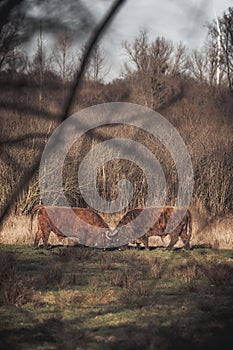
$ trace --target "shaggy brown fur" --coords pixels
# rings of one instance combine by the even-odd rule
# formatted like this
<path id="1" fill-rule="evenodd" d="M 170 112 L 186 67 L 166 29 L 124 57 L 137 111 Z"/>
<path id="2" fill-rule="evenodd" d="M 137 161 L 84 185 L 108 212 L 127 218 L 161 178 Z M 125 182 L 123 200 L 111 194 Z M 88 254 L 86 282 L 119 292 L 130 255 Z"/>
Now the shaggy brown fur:
<path id="1" fill-rule="evenodd" d="M 168 222 L 173 212 L 174 214 L 173 221 L 174 217 L 178 217 L 182 215 L 182 208 L 167 206 L 168 207 L 140 208 L 134 209 L 130 211 L 122 218 L 117 227 L 121 227 L 131 222 L 138 217 L 140 213 L 145 212 L 145 216 L 140 221 L 140 227 L 137 227 L 137 231 L 144 230 L 145 227 L 148 226 L 149 222 L 154 222 L 154 218 L 157 213 L 158 219 L 153 226 L 149 228 L 145 235 L 140 238 L 133 241 L 138 244 L 140 243 L 144 243 L 146 248 L 148 248 L 148 241 L 149 237 L 154 236 L 159 236 L 163 239 L 165 236 L 170 235 L 170 242 L 167 249 L 172 249 L 177 242 L 180 236 L 182 240 L 186 249 L 190 249 L 190 244 L 189 244 L 192 232 L 192 220 L 190 211 L 188 209 L 187 211 L 176 228 L 170 233 L 166 232 L 166 227 Z M 132 236 L 128 230 L 129 236 L 133 237 Z"/>
<path id="2" fill-rule="evenodd" d="M 81 219 L 80 221 L 76 222 L 73 218 L 72 213 L 68 207 L 46 207 L 42 205 L 38 205 L 33 208 L 31 215 L 31 229 L 32 227 L 32 222 L 34 214 L 38 211 L 38 229 L 35 236 L 34 247 L 37 248 L 39 244 L 40 239 L 42 239 L 44 247 L 47 248 L 48 246 L 48 239 L 52 230 L 57 236 L 60 241 L 65 237 L 78 237 L 81 242 L 85 242 L 87 245 L 92 244 L 94 240 L 98 242 L 98 237 L 94 237 L 95 233 L 93 228 L 98 227 L 109 229 L 108 225 L 104 221 L 99 214 L 89 209 L 81 208 L 71 208 L 77 217 Z M 56 222 L 59 227 L 64 227 L 66 232 L 61 232 L 53 223 L 47 214 L 46 209 L 50 210 L 56 218 Z M 86 224 L 90 225 L 88 228 Z M 90 242 L 88 244 L 88 238 Z"/>

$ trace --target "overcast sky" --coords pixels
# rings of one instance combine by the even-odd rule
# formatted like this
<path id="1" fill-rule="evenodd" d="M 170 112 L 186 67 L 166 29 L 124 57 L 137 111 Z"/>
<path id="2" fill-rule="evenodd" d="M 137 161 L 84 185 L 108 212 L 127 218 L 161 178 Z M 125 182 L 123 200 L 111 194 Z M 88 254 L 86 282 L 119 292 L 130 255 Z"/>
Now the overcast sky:
<path id="1" fill-rule="evenodd" d="M 100 44 L 106 52 L 106 56 L 110 72 L 108 76 L 108 80 L 116 77 L 120 75 L 126 55 L 122 47 L 122 42 L 126 40 L 132 42 L 142 29 L 147 29 L 151 40 L 155 39 L 158 36 L 162 36 L 176 43 L 182 42 L 189 48 L 201 47 L 205 42 L 207 34 L 206 23 L 212 21 L 216 16 L 221 16 L 228 7 L 233 6 L 233 0 L 127 0 L 125 5 L 119 11 L 106 34 L 101 40 Z M 39 20 L 43 20 L 43 26 L 44 30 L 51 33 L 62 30 L 62 27 L 68 27 L 74 31 L 74 38 L 79 40 L 79 48 L 84 43 L 90 33 L 107 11 L 114 0 L 70 0 L 66 2 L 63 0 L 52 0 L 48 2 L 47 0 L 24 0 L 25 11 L 30 18 L 34 18 L 34 22 L 38 24 Z M 34 34 L 34 43 L 37 36 L 36 31 L 39 28 L 35 26 L 31 28 Z M 84 41 L 80 44 L 81 39 Z"/>
<path id="2" fill-rule="evenodd" d="M 102 39 L 101 43 L 106 51 L 108 57 L 108 61 L 111 66 L 111 71 L 110 76 L 114 77 L 118 75 L 121 69 L 121 61 L 125 58 L 120 44 L 125 40 L 132 41 L 138 33 L 140 29 L 148 28 L 151 39 L 157 36 L 163 36 L 176 42 L 182 41 L 188 48 L 193 48 L 202 46 L 206 38 L 207 30 L 205 26 L 208 21 L 212 21 L 215 17 L 215 11 L 220 17 L 225 9 L 233 5 L 233 0 L 140 0 L 128 0 L 116 17 L 111 26 L 111 31 Z M 105 12 L 111 1 L 107 0 L 85 0 L 85 3 L 97 19 Z"/>

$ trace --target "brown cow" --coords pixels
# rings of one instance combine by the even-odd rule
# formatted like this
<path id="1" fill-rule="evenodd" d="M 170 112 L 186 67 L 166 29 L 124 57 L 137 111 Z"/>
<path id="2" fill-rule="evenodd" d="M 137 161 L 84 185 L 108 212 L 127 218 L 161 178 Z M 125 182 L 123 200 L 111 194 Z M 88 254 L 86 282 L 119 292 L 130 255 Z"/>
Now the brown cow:
<path id="1" fill-rule="evenodd" d="M 177 242 L 180 236 L 182 240 L 186 249 L 190 249 L 190 245 L 189 242 L 191 237 L 192 231 L 192 221 L 191 214 L 189 210 L 187 210 L 183 218 L 181 218 L 180 222 L 174 230 L 170 233 L 166 232 L 167 223 L 169 219 L 174 220 L 174 217 L 181 216 L 183 213 L 184 209 L 170 206 L 162 207 L 139 208 L 131 210 L 122 218 L 117 227 L 121 227 L 131 222 L 139 216 L 142 212 L 146 212 L 144 216 L 139 223 L 140 227 L 137 227 L 137 230 L 143 230 L 147 226 L 149 222 L 154 222 L 155 213 L 159 217 L 153 226 L 149 228 L 145 235 L 138 239 L 134 240 L 137 244 L 144 243 L 145 247 L 148 248 L 149 237 L 154 236 L 159 236 L 163 239 L 165 236 L 170 235 L 170 242 L 167 248 L 168 250 L 172 249 Z M 133 237 L 132 236 L 129 230 L 129 236 Z M 173 217 L 170 216 L 173 214 Z"/>
<path id="2" fill-rule="evenodd" d="M 98 227 L 105 228 L 109 230 L 108 226 L 99 214 L 95 212 L 90 209 L 83 208 L 53 207 L 46 207 L 42 205 L 38 205 L 33 208 L 31 215 L 31 229 L 32 227 L 32 222 L 34 214 L 38 211 L 38 229 L 35 236 L 34 247 L 38 248 L 39 243 L 40 239 L 42 239 L 44 247 L 48 249 L 48 239 L 52 230 L 57 236 L 59 240 L 61 240 L 66 237 L 79 237 L 81 242 L 84 242 L 88 245 L 92 245 L 94 241 L 98 243 L 98 237 L 95 237 L 95 231 L 94 227 Z M 61 232 L 61 230 L 56 227 L 48 215 L 46 209 L 56 218 L 56 224 L 60 227 L 65 228 L 66 232 Z M 74 219 L 72 210 L 76 216 L 82 220 L 77 221 Z M 88 228 L 86 224 L 91 225 Z"/>

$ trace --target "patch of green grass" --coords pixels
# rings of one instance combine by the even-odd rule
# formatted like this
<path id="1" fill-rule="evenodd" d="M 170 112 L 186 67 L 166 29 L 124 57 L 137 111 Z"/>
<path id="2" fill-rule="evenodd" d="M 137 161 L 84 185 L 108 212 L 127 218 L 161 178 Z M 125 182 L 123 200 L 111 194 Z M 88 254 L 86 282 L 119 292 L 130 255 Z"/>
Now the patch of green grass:
<path id="1" fill-rule="evenodd" d="M 104 349 L 185 349 L 224 348 L 226 341 L 232 340 L 231 329 L 233 325 L 232 313 L 233 277 L 233 251 L 220 251 L 205 249 L 167 251 L 163 249 L 147 250 L 104 251 L 78 247 L 74 248 L 59 247 L 49 250 L 34 250 L 29 246 L 13 246 L 1 245 L 0 250 L 0 259 L 3 263 L 0 297 L 1 322 L 0 327 L 1 349 Z M 9 279 L 16 281 L 20 280 L 24 287 L 23 291 L 22 304 L 13 299 L 7 303 L 3 286 Z"/>

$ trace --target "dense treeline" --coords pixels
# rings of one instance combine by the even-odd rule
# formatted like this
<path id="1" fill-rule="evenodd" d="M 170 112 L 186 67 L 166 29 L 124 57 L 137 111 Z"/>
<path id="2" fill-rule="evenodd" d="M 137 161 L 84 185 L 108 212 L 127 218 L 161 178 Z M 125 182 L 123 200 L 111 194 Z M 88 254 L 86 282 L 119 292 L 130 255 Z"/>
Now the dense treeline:
<path id="1" fill-rule="evenodd" d="M 123 47 L 127 56 L 123 77 L 107 83 L 105 79 L 109 72 L 103 52 L 100 47 L 96 47 L 87 68 L 81 91 L 72 112 L 100 103 L 120 101 L 140 104 L 158 111 L 173 123 L 185 141 L 191 156 L 194 168 L 195 182 L 193 201 L 200 203 L 213 215 L 219 215 L 232 211 L 233 185 L 231 178 L 233 167 L 232 152 L 233 146 L 232 134 L 233 120 L 232 116 L 233 104 L 232 88 L 233 72 L 233 12 L 231 7 L 219 20 L 218 27 L 216 21 L 209 25 L 209 39 L 204 48 L 190 52 L 181 44 L 177 45 L 164 38 L 158 37 L 151 41 L 146 31 L 141 31 L 133 42 L 124 42 Z M 23 52 L 20 37 L 21 18 L 1 26 L 0 39 L 0 111 L 1 115 L 0 144 L 1 149 L 0 170 L 1 195 L 0 204 L 2 209 L 15 184 L 25 175 L 33 160 L 43 149 L 50 134 L 59 123 L 59 117 L 71 87 L 75 71 L 79 65 L 82 49 L 79 54 L 73 50 L 69 32 L 65 32 L 60 35 L 52 50 L 45 47 L 43 30 L 40 28 L 34 55 L 30 58 Z M 162 165 L 168 184 L 167 202 L 173 204 L 177 191 L 176 185 L 177 177 L 175 166 L 167 151 L 149 135 L 139 134 L 132 128 L 112 128 L 105 126 L 100 134 L 99 129 L 79 140 L 69 152 L 64 169 L 64 186 L 67 197 L 71 205 L 85 206 L 77 181 L 78 165 L 89 149 L 97 143 L 108 138 L 127 135 L 149 147 L 156 155 Z M 131 206 L 139 206 L 145 202 L 147 191 L 146 180 L 141 170 L 129 161 L 115 160 L 103 166 L 98 176 L 98 188 L 103 197 L 110 200 L 115 198 L 115 186 L 122 176 L 126 176 L 134 185 L 135 192 Z M 15 204 L 14 212 L 18 214 L 30 212 L 32 206 L 40 201 L 38 174 L 35 175 L 29 186 L 24 189 Z M 219 37 L 219 26 L 223 34 Z M 221 51 L 219 52 L 219 42 L 221 42 Z"/>

